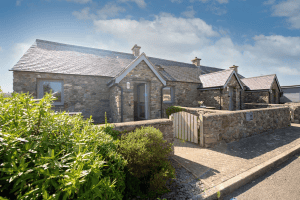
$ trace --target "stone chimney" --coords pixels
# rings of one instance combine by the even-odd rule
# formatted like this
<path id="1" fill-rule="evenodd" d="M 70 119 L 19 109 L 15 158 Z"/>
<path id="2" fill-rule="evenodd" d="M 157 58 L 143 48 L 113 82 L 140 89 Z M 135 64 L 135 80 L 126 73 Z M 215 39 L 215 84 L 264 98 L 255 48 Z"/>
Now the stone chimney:
<path id="1" fill-rule="evenodd" d="M 230 69 L 234 69 L 237 74 L 238 72 L 238 66 L 232 65 L 234 66 L 229 67 Z"/>
<path id="2" fill-rule="evenodd" d="M 132 50 L 134 56 L 138 57 L 140 54 L 140 48 L 142 47 L 138 46 L 137 45 L 136 43 L 132 48 L 131 50 Z"/>
<path id="3" fill-rule="evenodd" d="M 200 67 L 200 60 L 202 59 L 195 57 L 195 59 L 191 60 L 193 64 L 199 67 Z"/>

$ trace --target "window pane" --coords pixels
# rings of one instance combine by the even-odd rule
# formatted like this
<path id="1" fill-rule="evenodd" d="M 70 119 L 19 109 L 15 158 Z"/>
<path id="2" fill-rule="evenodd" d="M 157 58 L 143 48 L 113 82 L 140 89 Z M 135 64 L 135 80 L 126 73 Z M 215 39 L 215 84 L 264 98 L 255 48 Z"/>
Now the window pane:
<path id="1" fill-rule="evenodd" d="M 51 81 L 44 81 L 43 84 L 43 93 L 45 96 L 45 93 L 50 93 L 51 89 L 52 91 L 53 96 L 57 98 L 54 102 L 61 102 L 61 96 L 62 90 L 61 92 L 62 84 L 61 82 Z"/>
<path id="2" fill-rule="evenodd" d="M 167 87 L 169 88 L 163 88 L 163 99 L 164 103 L 165 101 L 169 101 L 169 103 L 172 99 L 171 98 L 171 88 Z"/>

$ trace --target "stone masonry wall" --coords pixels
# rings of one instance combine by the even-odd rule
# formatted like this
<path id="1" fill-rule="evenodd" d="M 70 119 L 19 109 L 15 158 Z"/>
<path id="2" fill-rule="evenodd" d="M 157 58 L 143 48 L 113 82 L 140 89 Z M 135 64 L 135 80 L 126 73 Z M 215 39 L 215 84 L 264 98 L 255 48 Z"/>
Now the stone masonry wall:
<path id="1" fill-rule="evenodd" d="M 134 96 L 137 91 L 137 85 L 141 83 L 146 83 L 149 88 L 150 86 L 149 93 L 149 107 L 150 119 L 156 119 L 161 118 L 161 89 L 163 85 L 157 77 L 151 70 L 146 63 L 143 61 L 137 65 L 131 72 L 129 72 L 119 84 L 123 89 L 123 120 L 126 122 L 130 121 L 134 121 L 134 110 L 135 100 Z M 130 89 L 127 89 L 127 82 L 130 82 Z"/>
<path id="2" fill-rule="evenodd" d="M 109 95 L 109 89 L 106 84 L 112 78 L 106 77 L 91 76 L 71 75 L 49 73 L 45 73 L 25 72 L 13 71 L 13 88 L 14 92 L 23 93 L 29 92 L 35 98 L 37 98 L 37 83 L 39 79 L 62 80 L 64 85 L 64 105 L 60 106 L 54 106 L 53 109 L 57 111 L 82 112 L 82 114 L 85 118 L 89 118 L 91 114 L 93 120 L 97 123 L 104 122 L 105 111 L 109 120 L 110 116 L 111 118 Z"/>
<path id="3" fill-rule="evenodd" d="M 195 107 L 199 106 L 198 101 L 200 101 L 199 98 L 197 91 L 197 87 L 199 86 L 199 83 L 178 82 L 172 82 L 168 81 L 167 83 L 167 87 L 173 87 L 174 89 L 174 102 L 170 103 L 163 103 L 162 110 L 163 110 L 163 114 L 162 112 L 164 118 L 167 118 L 166 113 L 166 109 L 171 106 L 178 106 L 191 107 Z"/>
<path id="4" fill-rule="evenodd" d="M 173 144 L 174 142 L 174 132 L 173 121 L 169 119 L 157 119 L 153 120 L 147 120 L 131 122 L 118 123 L 114 123 L 115 128 L 114 129 L 118 131 L 123 132 L 123 134 L 126 134 L 127 132 L 131 132 L 138 128 L 144 127 L 151 126 L 155 128 L 160 130 L 163 134 L 163 138 L 169 143 Z M 173 156 L 174 154 L 174 146 L 172 146 L 172 151 L 170 155 L 168 156 Z"/>
<path id="5" fill-rule="evenodd" d="M 198 101 L 204 101 L 203 104 L 203 105 L 211 107 L 215 107 L 216 109 L 220 109 L 220 104 L 222 104 L 222 94 L 223 90 L 215 89 L 213 90 L 199 90 L 199 94 Z"/>
<path id="6" fill-rule="evenodd" d="M 269 92 L 267 91 L 262 91 L 258 92 L 252 91 L 254 92 L 245 91 L 244 94 L 244 103 L 269 103 Z"/>
<path id="7" fill-rule="evenodd" d="M 111 121 L 114 122 L 121 122 L 121 89 L 117 86 L 112 86 L 110 89 L 110 98 L 111 116 Z"/>
<path id="8" fill-rule="evenodd" d="M 281 107 L 283 108 L 274 108 L 256 109 L 252 110 L 236 111 L 222 114 L 218 113 L 214 114 L 207 114 L 203 116 L 203 131 L 205 147 L 211 147 L 215 145 L 220 141 L 225 139 L 225 142 L 231 142 L 246 137 L 264 132 L 286 127 L 290 125 L 290 112 L 289 108 Z M 246 116 L 248 112 L 253 112 L 253 120 L 249 121 L 246 120 Z"/>

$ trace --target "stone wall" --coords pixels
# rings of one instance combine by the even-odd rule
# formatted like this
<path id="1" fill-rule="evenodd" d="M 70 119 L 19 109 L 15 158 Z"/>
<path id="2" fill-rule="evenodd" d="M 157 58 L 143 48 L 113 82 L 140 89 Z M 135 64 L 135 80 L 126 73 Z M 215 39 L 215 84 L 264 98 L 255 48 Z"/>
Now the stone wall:
<path id="1" fill-rule="evenodd" d="M 183 107 L 181 107 L 183 110 L 184 111 L 192 114 L 198 116 L 200 116 L 200 114 L 207 115 L 205 114 L 220 113 L 229 113 L 232 111 L 222 110 L 216 110 L 212 109 L 200 108 L 201 107 L 197 108 Z"/>
<path id="2" fill-rule="evenodd" d="M 143 61 L 140 63 L 122 79 L 119 84 L 123 89 L 123 120 L 126 122 L 130 121 L 134 121 L 135 117 L 135 110 L 134 108 L 137 103 L 136 95 L 137 91 L 137 86 L 142 83 L 145 83 L 149 89 L 148 93 L 149 101 L 149 112 L 148 119 L 156 119 L 161 118 L 161 89 L 163 85 L 157 77 L 151 70 L 146 63 Z M 127 89 L 127 82 L 130 82 L 130 87 L 131 88 Z"/>
<path id="3" fill-rule="evenodd" d="M 37 86 L 38 80 L 46 79 L 53 80 L 62 80 L 64 85 L 63 84 L 64 92 L 64 105 L 54 106 L 53 109 L 57 111 L 82 112 L 82 114 L 85 118 L 89 118 L 91 114 L 95 123 L 100 123 L 104 122 L 105 111 L 109 120 L 111 117 L 110 102 L 109 89 L 106 84 L 113 78 L 107 77 L 92 76 L 70 75 L 65 74 L 43 73 L 27 72 L 13 71 L 13 88 L 14 92 L 21 93 L 21 92 L 25 93 L 29 92 L 36 100 L 37 96 Z"/>
<path id="4" fill-rule="evenodd" d="M 223 90 L 217 89 L 213 89 L 215 90 L 199 90 L 199 98 L 198 96 L 199 101 L 204 101 L 203 104 L 203 105 L 211 107 L 215 107 L 217 109 L 221 109 L 221 105 L 223 104 L 222 98 L 222 94 Z"/>
<path id="5" fill-rule="evenodd" d="M 174 101 L 171 103 L 163 103 L 162 108 L 163 112 L 162 114 L 165 119 L 166 117 L 166 108 L 170 107 L 171 106 L 176 106 L 195 107 L 199 106 L 198 101 L 200 101 L 199 98 L 197 91 L 197 87 L 199 86 L 199 83 L 178 82 L 172 82 L 168 81 L 166 87 L 170 87 L 174 88 Z"/>
<path id="6" fill-rule="evenodd" d="M 226 113 L 221 113 L 209 114 L 203 115 L 203 134 L 205 147 L 211 147 L 215 145 L 220 141 L 223 140 L 226 142 L 230 142 L 254 135 L 264 132 L 286 127 L 290 125 L 290 112 L 289 108 L 284 107 L 280 108 L 269 108 L 249 110 L 237 111 Z M 253 119 L 249 121 L 248 120 L 247 113 L 253 113 Z"/>
<path id="7" fill-rule="evenodd" d="M 114 129 L 118 131 L 123 132 L 123 134 L 128 133 L 126 132 L 131 132 L 138 128 L 151 126 L 155 128 L 160 130 L 163 134 L 163 138 L 169 143 L 173 144 L 174 142 L 174 134 L 173 121 L 169 119 L 156 119 L 152 120 L 147 120 L 131 122 L 118 123 L 114 123 L 112 124 L 116 127 Z M 172 151 L 170 155 L 169 156 L 175 155 L 174 154 L 174 146 L 172 146 Z"/>
<path id="8" fill-rule="evenodd" d="M 121 97 L 121 88 L 115 85 L 110 88 L 110 98 L 111 116 L 111 121 L 114 122 L 121 122 L 121 102 L 122 104 Z"/>
<path id="9" fill-rule="evenodd" d="M 269 103 L 269 91 L 244 91 L 244 103 Z"/>

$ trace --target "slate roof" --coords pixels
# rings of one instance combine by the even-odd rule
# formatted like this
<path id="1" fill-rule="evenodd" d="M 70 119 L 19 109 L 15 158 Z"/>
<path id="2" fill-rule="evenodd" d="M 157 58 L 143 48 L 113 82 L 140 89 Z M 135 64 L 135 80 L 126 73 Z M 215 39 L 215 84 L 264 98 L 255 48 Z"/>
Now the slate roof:
<path id="1" fill-rule="evenodd" d="M 274 74 L 270 75 L 260 76 L 256 77 L 246 78 L 241 79 L 241 81 L 249 88 L 247 89 L 254 90 L 268 90 L 270 89 L 276 75 Z"/>
<path id="2" fill-rule="evenodd" d="M 225 85 L 228 79 L 232 73 L 233 73 L 234 69 L 226 69 L 228 70 L 224 70 L 216 72 L 203 75 L 200 75 L 200 79 L 202 83 L 202 88 L 203 88 L 221 87 Z"/>
<path id="3" fill-rule="evenodd" d="M 37 39 L 36 41 L 28 50 L 11 70 L 14 71 L 27 71 L 38 72 L 59 73 L 66 74 L 89 75 L 100 76 L 115 77 L 129 65 L 129 64 L 137 58 L 132 54 L 99 49 L 64 44 L 42 40 Z M 170 81 L 199 82 L 199 69 L 193 64 L 185 63 L 150 57 L 147 57 L 157 70 L 158 66 L 155 65 L 159 65 L 164 69 L 159 71 L 165 80 Z M 227 71 L 222 69 L 204 66 L 199 66 L 203 74 L 220 71 Z"/>

